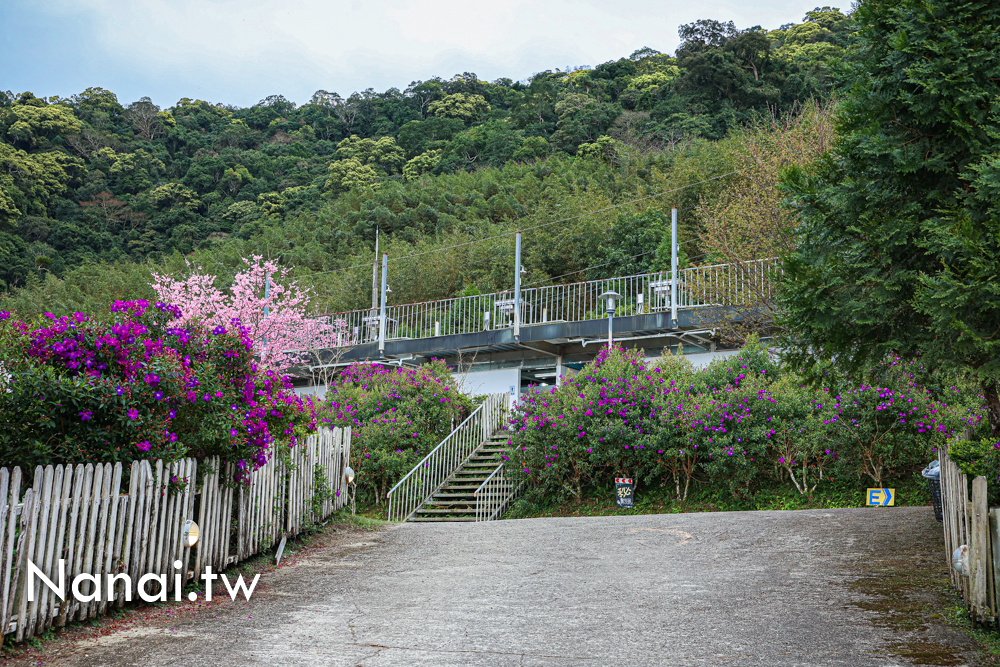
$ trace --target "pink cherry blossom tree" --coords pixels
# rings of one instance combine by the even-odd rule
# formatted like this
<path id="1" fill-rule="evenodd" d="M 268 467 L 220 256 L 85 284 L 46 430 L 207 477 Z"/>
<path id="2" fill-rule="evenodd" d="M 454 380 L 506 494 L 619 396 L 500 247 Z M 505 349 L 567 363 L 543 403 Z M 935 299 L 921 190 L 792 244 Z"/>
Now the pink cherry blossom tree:
<path id="1" fill-rule="evenodd" d="M 283 370 L 301 361 L 308 351 L 345 344 L 344 337 L 345 321 L 331 322 L 325 318 L 311 318 L 306 315 L 310 297 L 309 290 L 286 278 L 290 270 L 260 256 L 244 259 L 247 268 L 237 274 L 230 289 L 225 292 L 216 286 L 216 276 L 203 271 L 201 267 L 188 264 L 189 274 L 186 278 L 176 278 L 172 275 L 154 273 L 152 286 L 163 302 L 180 307 L 182 314 L 179 325 L 197 321 L 210 328 L 231 327 L 237 322 L 247 329 L 262 367 Z"/>

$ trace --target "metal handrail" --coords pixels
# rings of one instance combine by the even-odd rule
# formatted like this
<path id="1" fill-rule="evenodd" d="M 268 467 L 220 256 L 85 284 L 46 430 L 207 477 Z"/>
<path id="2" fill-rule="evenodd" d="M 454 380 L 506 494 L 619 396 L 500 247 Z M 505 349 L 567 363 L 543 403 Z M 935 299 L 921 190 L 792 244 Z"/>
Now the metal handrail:
<path id="1" fill-rule="evenodd" d="M 490 480 L 505 466 L 501 463 L 484 481 L 476 490 L 473 495 L 477 497 L 479 493 L 490 481 Z"/>
<path id="2" fill-rule="evenodd" d="M 476 521 L 488 521 L 497 519 L 516 494 L 519 487 L 503 475 L 504 466 L 502 462 L 483 482 L 474 493 L 476 500 Z"/>
<path id="3" fill-rule="evenodd" d="M 521 291 L 520 325 L 524 327 L 562 321 L 581 321 L 602 319 L 606 316 L 597 299 L 601 292 L 611 289 L 624 295 L 618 307 L 621 315 L 629 315 L 670 311 L 673 272 L 663 271 L 575 283 L 528 288 Z M 433 301 L 387 306 L 385 339 L 423 338 L 507 328 L 513 325 L 513 291 L 507 291 Z M 756 296 L 773 294 L 772 278 L 781 272 L 780 261 L 776 257 L 746 262 L 692 267 L 678 272 L 676 301 L 679 310 L 720 305 L 741 305 Z M 328 315 L 317 320 L 315 326 L 309 322 L 307 340 L 324 340 L 324 347 L 346 347 L 378 340 L 379 321 L 375 309 L 367 308 Z"/>
<path id="4" fill-rule="evenodd" d="M 436 452 L 444 446 L 449 440 L 453 436 L 471 420 L 476 417 L 483 408 L 485 403 L 478 407 L 457 427 L 429 453 L 391 489 L 387 494 L 387 498 L 390 498 L 395 490 L 401 485 L 422 466 L 426 462 L 434 456 Z"/>
<path id="5" fill-rule="evenodd" d="M 469 457 L 493 432 L 499 425 L 505 423 L 510 400 L 506 393 L 488 395 L 485 401 L 399 481 L 387 494 L 389 521 L 404 521 L 410 518 L 416 511 Z"/>

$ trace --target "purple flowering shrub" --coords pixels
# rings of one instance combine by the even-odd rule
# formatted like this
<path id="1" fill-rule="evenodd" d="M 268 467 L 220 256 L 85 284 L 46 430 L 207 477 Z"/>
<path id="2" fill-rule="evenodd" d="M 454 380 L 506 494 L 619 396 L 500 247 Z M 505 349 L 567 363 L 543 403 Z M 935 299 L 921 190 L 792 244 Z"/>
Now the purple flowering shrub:
<path id="1" fill-rule="evenodd" d="M 176 327 L 177 307 L 142 300 L 112 304 L 113 321 L 101 321 L 80 313 L 60 318 L 49 315 L 30 325 L 6 313 L 0 315 L 0 465 L 30 466 L 63 463 L 110 462 L 142 459 L 221 455 L 246 473 L 266 462 L 279 440 L 291 441 L 296 428 L 308 429 L 309 416 L 282 376 L 257 370 L 251 342 L 239 324 L 205 331 L 194 325 Z"/>
<path id="2" fill-rule="evenodd" d="M 608 483 L 614 477 L 631 477 L 649 485 L 673 485 L 677 500 L 686 500 L 691 480 L 699 480 L 742 500 L 751 497 L 763 484 L 791 482 L 801 495 L 810 495 L 820 483 L 839 475 L 867 476 L 877 483 L 923 466 L 962 423 L 978 420 L 981 409 L 970 407 L 968 399 L 950 405 L 919 382 L 916 374 L 892 363 L 865 378 L 879 385 L 839 383 L 839 390 L 816 388 L 782 366 L 760 341 L 751 341 L 738 355 L 717 359 L 706 368 L 696 372 L 681 358 L 664 357 L 649 369 L 641 351 L 606 351 L 559 388 L 536 388 L 523 397 L 512 420 L 508 455 L 512 472 L 522 475 L 536 494 L 583 498 L 586 488 Z"/>
<path id="3" fill-rule="evenodd" d="M 677 364 L 667 368 L 646 369 L 641 351 L 618 349 L 610 353 L 603 349 L 596 359 L 558 389 L 552 388 L 534 389 L 523 398 L 512 419 L 508 455 L 514 470 L 518 470 L 537 488 L 562 492 L 580 500 L 585 487 L 595 483 L 600 475 L 624 476 L 647 480 L 658 478 L 662 468 L 672 466 L 668 459 L 684 447 L 673 426 L 680 410 L 684 409 L 682 397 L 689 372 L 687 365 Z"/>
<path id="4" fill-rule="evenodd" d="M 981 415 L 963 408 L 961 403 L 951 406 L 915 380 L 904 364 L 892 372 L 882 372 L 855 386 L 835 393 L 828 391 L 818 401 L 818 435 L 829 447 L 835 448 L 850 460 L 852 467 L 859 477 L 866 476 L 879 488 L 884 479 L 896 470 L 919 467 L 953 436 L 959 433 L 963 424 L 979 423 Z"/>
<path id="5" fill-rule="evenodd" d="M 779 481 L 786 475 L 801 495 L 810 495 L 822 481 L 831 479 L 832 468 L 844 459 L 836 451 L 836 444 L 825 442 L 820 435 L 823 431 L 821 414 L 822 406 L 822 394 L 802 384 L 799 378 L 792 375 L 785 375 L 769 386 L 767 394 L 771 404 L 764 427 L 769 448 L 770 462 L 777 467 Z"/>
<path id="6" fill-rule="evenodd" d="M 701 471 L 717 483 L 726 485 L 735 497 L 749 497 L 758 475 L 767 465 L 767 438 L 765 432 L 772 406 L 766 382 L 751 376 L 737 384 L 691 395 L 690 399 L 694 404 L 689 414 L 691 419 L 686 425 L 689 435 L 690 446 L 701 452 Z"/>
<path id="7" fill-rule="evenodd" d="M 776 381 L 780 373 L 780 365 L 776 356 L 754 335 L 736 355 L 717 358 L 707 367 L 699 371 L 694 381 L 697 390 L 707 392 L 722 390 L 728 387 L 737 387 L 746 380 L 762 379 L 767 382 Z"/>
<path id="8" fill-rule="evenodd" d="M 329 388 L 324 401 L 316 406 L 317 421 L 321 424 L 352 428 L 351 462 L 363 501 L 380 504 L 394 484 L 445 438 L 472 410 L 472 402 L 457 390 L 449 369 L 443 362 L 435 361 L 417 368 L 388 366 L 361 362 L 348 367 Z"/>

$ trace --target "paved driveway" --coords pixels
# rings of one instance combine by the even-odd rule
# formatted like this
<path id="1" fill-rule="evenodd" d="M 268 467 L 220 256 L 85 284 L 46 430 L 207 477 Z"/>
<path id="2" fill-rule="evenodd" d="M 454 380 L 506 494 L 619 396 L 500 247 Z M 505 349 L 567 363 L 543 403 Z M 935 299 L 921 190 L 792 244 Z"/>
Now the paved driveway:
<path id="1" fill-rule="evenodd" d="M 881 566 L 927 568 L 944 573 L 940 529 L 929 508 L 874 508 L 824 511 L 720 513 L 517 520 L 477 524 L 408 524 L 363 536 L 364 541 L 315 552 L 310 559 L 265 575 L 266 590 L 249 605 L 192 616 L 171 627 L 142 628 L 100 639 L 71 661 L 79 665 L 425 665 L 438 667 L 456 665 L 906 665 L 911 661 L 893 653 L 913 638 L 961 646 L 965 635 L 947 628 L 912 627 L 888 622 L 873 600 L 857 583 Z M 963 664 L 968 654 L 959 652 L 939 664 Z"/>

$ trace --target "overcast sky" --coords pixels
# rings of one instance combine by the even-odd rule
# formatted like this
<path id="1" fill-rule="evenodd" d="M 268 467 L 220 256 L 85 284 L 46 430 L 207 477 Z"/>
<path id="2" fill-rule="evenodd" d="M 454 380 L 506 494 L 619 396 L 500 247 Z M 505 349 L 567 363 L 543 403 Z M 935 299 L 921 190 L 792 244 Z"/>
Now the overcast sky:
<path id="1" fill-rule="evenodd" d="M 733 20 L 740 29 L 757 24 L 769 29 L 800 20 L 819 0 L 759 0 L 753 2 L 726 0 L 632 0 L 628 2 L 585 0 L 506 0 L 491 3 L 448 0 L 134 0 L 0 0 L 0 90 L 31 91 L 38 96 L 68 96 L 93 85 L 113 90 L 124 104 L 146 95 L 165 108 L 184 96 L 248 107 L 270 94 L 281 94 L 301 105 L 319 88 L 344 95 L 370 87 L 380 92 L 393 86 L 404 89 L 411 81 L 472 71 L 482 79 L 524 79 L 541 70 L 596 64 L 622 57 L 645 45 L 671 54 L 678 44 L 677 26 L 702 18 Z"/>

